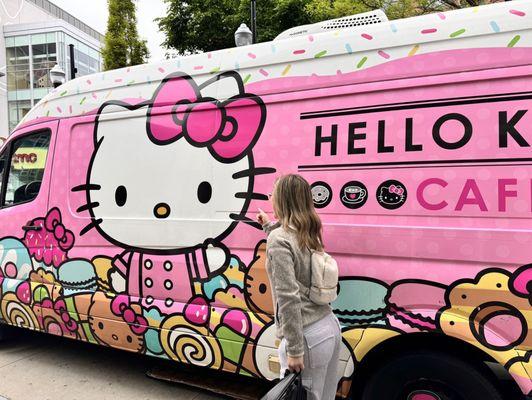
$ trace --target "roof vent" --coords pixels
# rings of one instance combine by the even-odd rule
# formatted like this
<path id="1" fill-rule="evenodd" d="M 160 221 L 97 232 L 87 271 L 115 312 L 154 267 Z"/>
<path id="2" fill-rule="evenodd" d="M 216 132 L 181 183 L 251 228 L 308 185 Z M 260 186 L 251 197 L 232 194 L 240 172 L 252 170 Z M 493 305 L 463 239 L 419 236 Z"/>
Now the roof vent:
<path id="1" fill-rule="evenodd" d="M 344 17 L 336 19 L 328 20 L 317 23 L 295 27 L 287 30 L 278 35 L 274 40 L 279 40 L 291 38 L 299 36 L 324 32 L 334 30 L 350 28 L 377 24 L 388 21 L 386 14 L 381 9 L 373 11 Z"/>

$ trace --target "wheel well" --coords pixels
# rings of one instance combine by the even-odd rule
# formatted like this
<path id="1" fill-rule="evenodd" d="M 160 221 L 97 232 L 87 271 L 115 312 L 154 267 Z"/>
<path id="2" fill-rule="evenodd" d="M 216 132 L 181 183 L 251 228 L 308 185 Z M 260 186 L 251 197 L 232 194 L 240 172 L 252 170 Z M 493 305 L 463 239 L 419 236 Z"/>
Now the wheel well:
<path id="1" fill-rule="evenodd" d="M 355 368 L 353 379 L 353 398 L 357 398 L 357 394 L 361 393 L 365 382 L 381 365 L 394 358 L 411 352 L 428 351 L 436 351 L 457 357 L 471 364 L 481 372 L 494 380 L 500 380 L 486 364 L 487 363 L 500 364 L 488 354 L 468 343 L 458 339 L 437 333 L 411 333 L 390 338 L 378 345 L 368 352 Z M 510 382 L 509 387 L 501 387 L 509 385 L 500 385 L 503 392 L 521 393 L 517 385 L 514 380 L 506 370 L 502 373 L 506 375 L 503 380 Z"/>

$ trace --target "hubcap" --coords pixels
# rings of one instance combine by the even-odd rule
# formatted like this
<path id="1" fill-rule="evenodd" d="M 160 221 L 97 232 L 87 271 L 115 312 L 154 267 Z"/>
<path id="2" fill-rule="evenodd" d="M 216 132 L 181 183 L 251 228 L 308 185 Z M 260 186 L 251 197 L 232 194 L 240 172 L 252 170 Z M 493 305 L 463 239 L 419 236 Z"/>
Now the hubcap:
<path id="1" fill-rule="evenodd" d="M 440 396 L 435 393 L 428 391 L 423 390 L 421 391 L 415 391 L 410 394 L 407 399 L 408 400 L 442 400 Z"/>

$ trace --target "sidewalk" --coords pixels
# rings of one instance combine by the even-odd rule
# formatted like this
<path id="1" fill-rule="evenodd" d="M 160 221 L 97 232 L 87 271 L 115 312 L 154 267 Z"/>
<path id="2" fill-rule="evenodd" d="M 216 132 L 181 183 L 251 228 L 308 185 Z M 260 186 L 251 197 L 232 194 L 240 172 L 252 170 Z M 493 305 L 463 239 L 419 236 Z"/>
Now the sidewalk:
<path id="1" fill-rule="evenodd" d="M 0 400 L 4 398 L 11 400 L 56 400 L 60 399 L 77 400 L 116 400 L 127 399 L 174 400 L 178 399 L 195 400 L 213 400 L 222 398 L 181 385 L 156 381 L 145 376 L 146 369 L 160 361 L 138 355 L 33 332 L 17 331 L 16 337 L 0 343 Z"/>

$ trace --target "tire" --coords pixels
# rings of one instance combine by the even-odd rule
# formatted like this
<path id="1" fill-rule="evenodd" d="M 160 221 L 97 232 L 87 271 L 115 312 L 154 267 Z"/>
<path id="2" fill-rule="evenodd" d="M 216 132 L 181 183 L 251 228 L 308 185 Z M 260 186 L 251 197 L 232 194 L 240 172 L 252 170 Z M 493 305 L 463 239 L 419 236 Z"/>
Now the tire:
<path id="1" fill-rule="evenodd" d="M 12 326 L 2 323 L 0 323 L 0 342 L 11 339 L 15 336 L 15 330 Z"/>
<path id="2" fill-rule="evenodd" d="M 377 369 L 367 381 L 362 392 L 361 400 L 496 400 L 504 400 L 493 383 L 473 365 L 463 361 L 458 358 L 443 353 L 424 351 L 399 356 L 391 360 Z"/>

